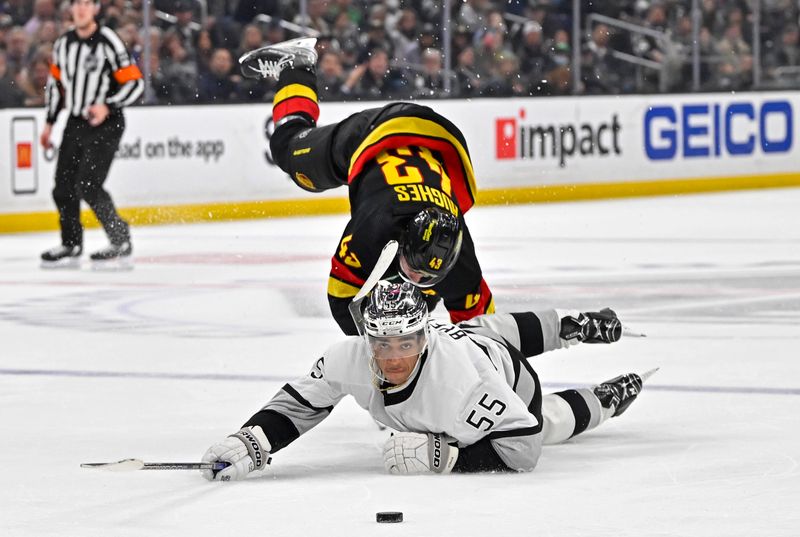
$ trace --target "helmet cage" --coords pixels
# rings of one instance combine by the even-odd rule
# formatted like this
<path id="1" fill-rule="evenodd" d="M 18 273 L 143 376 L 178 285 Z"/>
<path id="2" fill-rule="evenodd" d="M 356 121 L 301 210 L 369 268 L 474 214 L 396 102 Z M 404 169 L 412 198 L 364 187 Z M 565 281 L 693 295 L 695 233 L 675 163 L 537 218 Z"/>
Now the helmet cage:
<path id="1" fill-rule="evenodd" d="M 418 288 L 406 282 L 398 283 L 380 281 L 372 292 L 364 312 L 364 340 L 368 347 L 370 368 L 374 376 L 381 381 L 385 380 L 377 361 L 380 360 L 406 358 L 422 354 L 427 347 L 428 333 L 428 310 L 427 305 Z"/>

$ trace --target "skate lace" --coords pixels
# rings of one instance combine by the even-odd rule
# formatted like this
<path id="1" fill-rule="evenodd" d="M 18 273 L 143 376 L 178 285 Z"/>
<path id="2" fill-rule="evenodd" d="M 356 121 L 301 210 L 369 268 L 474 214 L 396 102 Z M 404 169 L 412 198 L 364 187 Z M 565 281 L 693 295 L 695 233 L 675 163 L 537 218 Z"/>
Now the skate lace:
<path id="1" fill-rule="evenodd" d="M 258 65 L 256 66 L 250 65 L 249 68 L 253 71 L 260 74 L 263 78 L 278 78 L 282 70 L 292 65 L 293 55 L 286 55 L 277 60 L 265 60 L 257 57 Z"/>

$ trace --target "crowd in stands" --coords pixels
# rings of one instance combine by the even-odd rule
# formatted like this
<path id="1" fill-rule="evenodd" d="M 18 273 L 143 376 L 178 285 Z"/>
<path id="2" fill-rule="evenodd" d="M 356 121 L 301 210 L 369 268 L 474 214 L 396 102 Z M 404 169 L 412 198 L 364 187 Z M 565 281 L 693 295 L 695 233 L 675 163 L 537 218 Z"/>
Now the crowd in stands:
<path id="1" fill-rule="evenodd" d="M 453 0 L 451 16 L 452 75 L 446 81 L 440 27 L 443 17 L 441 0 L 308 0 L 305 19 L 296 0 L 152 0 L 149 35 L 143 35 L 143 0 L 101 0 L 101 20 L 119 33 L 143 71 L 149 72 L 149 103 L 168 104 L 270 101 L 274 85 L 241 78 L 236 59 L 247 51 L 298 36 L 293 29 L 305 26 L 318 34 L 320 100 L 347 100 L 536 96 L 572 94 L 572 0 Z M 581 28 L 586 30 L 579 56 L 582 72 L 579 94 L 616 94 L 692 90 L 692 43 L 691 0 L 582 0 Z M 43 105 L 53 41 L 70 26 L 69 0 L 0 0 L 0 107 Z M 753 17 L 748 0 L 701 0 L 702 18 L 698 37 L 701 59 L 700 90 L 743 90 L 753 88 Z M 764 86 L 800 88 L 800 32 L 798 28 L 799 0 L 762 0 L 760 49 Z M 596 21 L 588 25 L 586 16 L 594 13 L 656 31 L 644 34 Z M 149 64 L 145 70 L 145 41 L 149 43 Z"/>

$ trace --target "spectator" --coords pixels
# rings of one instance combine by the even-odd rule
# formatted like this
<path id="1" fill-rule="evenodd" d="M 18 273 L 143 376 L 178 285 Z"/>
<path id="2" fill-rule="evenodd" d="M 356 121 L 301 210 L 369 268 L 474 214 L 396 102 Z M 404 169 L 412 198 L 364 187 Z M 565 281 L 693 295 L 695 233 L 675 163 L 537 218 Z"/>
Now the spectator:
<path id="1" fill-rule="evenodd" d="M 189 56 L 187 51 L 183 46 L 179 37 L 175 32 L 167 32 L 164 36 L 162 41 L 161 66 L 166 84 L 171 86 L 170 96 L 173 104 L 184 103 L 194 101 L 197 95 L 197 86 L 198 66 Z"/>
<path id="2" fill-rule="evenodd" d="M 319 64 L 317 72 L 318 97 L 322 101 L 331 101 L 342 100 L 345 96 L 342 92 L 342 86 L 344 82 L 344 73 L 340 56 L 335 51 L 328 49 L 319 56 Z"/>
<path id="3" fill-rule="evenodd" d="M 196 46 L 196 54 L 198 73 L 208 72 L 209 66 L 215 48 L 213 42 L 210 31 L 207 29 L 202 29 L 198 34 Z"/>
<path id="4" fill-rule="evenodd" d="M 717 54 L 722 57 L 717 70 L 717 88 L 725 90 L 734 90 L 747 88 L 752 77 L 752 60 L 751 47 L 742 39 L 741 23 L 733 21 L 726 30 L 723 38 L 718 41 L 715 46 Z"/>
<path id="5" fill-rule="evenodd" d="M 525 24 L 522 29 L 516 49 L 518 58 L 521 58 L 520 67 L 520 71 L 528 75 L 531 80 L 540 80 L 544 78 L 544 74 L 547 66 L 547 59 L 544 48 L 544 37 L 541 25 L 534 20 Z"/>
<path id="6" fill-rule="evenodd" d="M 33 16 L 27 21 L 24 27 L 25 31 L 31 36 L 34 36 L 45 21 L 55 21 L 57 13 L 54 0 L 35 0 Z"/>
<path id="7" fill-rule="evenodd" d="M 546 73 L 544 82 L 539 85 L 532 84 L 531 88 L 532 94 L 539 93 L 550 96 L 566 95 L 571 93 L 572 83 L 572 73 L 568 66 L 558 66 Z"/>
<path id="8" fill-rule="evenodd" d="M 412 64 L 416 64 L 420 63 L 420 50 L 417 38 L 419 29 L 416 12 L 411 9 L 407 8 L 402 10 L 394 30 L 389 33 L 394 45 L 395 56 L 398 60 Z"/>
<path id="9" fill-rule="evenodd" d="M 189 57 L 195 60 L 196 56 L 196 44 L 199 31 L 192 23 L 193 11 L 192 3 L 188 0 L 176 0 L 174 6 L 176 21 L 174 25 L 167 30 L 167 34 L 172 34 L 176 36 Z"/>
<path id="10" fill-rule="evenodd" d="M 339 45 L 342 50 L 354 50 L 358 48 L 359 44 L 359 33 L 356 24 L 352 19 L 348 11 L 342 10 L 335 16 L 332 31 L 332 37 Z"/>
<path id="11" fill-rule="evenodd" d="M 622 90 L 622 83 L 620 79 L 620 70 L 608 47 L 610 28 L 604 24 L 597 24 L 592 31 L 590 41 L 585 45 L 582 56 L 582 77 L 586 94 L 619 94 Z"/>
<path id="12" fill-rule="evenodd" d="M 503 51 L 498 55 L 496 65 L 491 79 L 484 89 L 482 95 L 488 97 L 507 97 L 524 96 L 528 95 L 529 90 L 527 80 L 522 77 L 519 71 L 519 60 L 511 51 Z"/>
<path id="13" fill-rule="evenodd" d="M 572 52 L 570 38 L 569 34 L 564 30 L 557 30 L 552 39 L 545 44 L 547 60 L 547 69 L 551 71 L 558 68 L 563 68 L 570 69 L 572 60 Z"/>
<path id="14" fill-rule="evenodd" d="M 483 85 L 483 79 L 475 64 L 475 56 L 473 47 L 466 47 L 458 56 L 455 71 L 458 89 L 458 95 L 463 98 L 476 96 L 481 92 Z"/>
<path id="15" fill-rule="evenodd" d="M 234 63 L 230 51 L 224 48 L 218 48 L 212 53 L 208 71 L 200 75 L 198 86 L 199 101 L 205 103 L 222 104 L 236 100 L 240 93 L 240 76 L 233 73 Z"/>
<path id="16" fill-rule="evenodd" d="M 401 99 L 409 95 L 408 80 L 397 71 L 389 68 L 389 57 L 387 51 L 383 49 L 374 49 L 366 62 L 360 65 L 353 70 L 341 90 L 346 94 L 358 98 L 371 100 L 382 99 Z"/>
<path id="17" fill-rule="evenodd" d="M 47 55 L 43 53 L 36 56 L 30 64 L 23 69 L 19 76 L 20 86 L 24 94 L 24 106 L 32 106 L 41 107 L 45 105 L 45 90 L 50 69 L 50 62 Z"/>
<path id="18" fill-rule="evenodd" d="M 324 17 L 326 9 L 326 0 L 308 0 L 307 5 L 307 13 L 305 19 L 302 14 L 298 14 L 294 19 L 294 23 L 302 26 L 306 26 L 318 32 L 323 35 L 327 35 L 331 33 L 330 26 Z"/>
<path id="19" fill-rule="evenodd" d="M 12 26 L 24 26 L 30 19 L 33 15 L 33 4 L 28 0 L 0 0 L 0 13 L 8 14 L 11 18 Z"/>
<path id="20" fill-rule="evenodd" d="M 133 23 L 127 23 L 116 29 L 117 33 L 129 51 L 133 62 L 138 64 L 140 60 L 142 52 L 142 45 L 137 26 Z"/>
<path id="21" fill-rule="evenodd" d="M 452 88 L 451 92 L 445 91 L 445 75 L 443 71 L 443 60 L 441 51 L 429 48 L 424 51 L 422 55 L 422 72 L 415 76 L 414 87 L 414 96 L 421 98 L 444 98 L 453 96 L 457 93 L 458 87 Z"/>
<path id="22" fill-rule="evenodd" d="M 366 61 L 370 54 L 375 49 L 381 49 L 387 52 L 390 58 L 397 58 L 393 54 L 393 47 L 390 39 L 387 33 L 383 22 L 379 19 L 370 19 L 366 33 L 361 38 L 361 46 L 360 55 L 358 61 L 360 63 Z"/>
<path id="23" fill-rule="evenodd" d="M 240 44 L 235 54 L 237 59 L 241 56 L 246 53 L 264 46 L 264 39 L 263 34 L 259 26 L 255 24 L 249 24 L 244 27 Z"/>
<path id="24" fill-rule="evenodd" d="M 800 28 L 794 24 L 790 24 L 782 32 L 778 47 L 773 48 L 767 55 L 765 59 L 768 74 L 771 78 L 776 79 L 785 87 L 797 86 L 798 77 L 800 72 L 795 72 L 794 75 L 781 80 L 776 70 L 782 67 L 800 67 Z"/>
<path id="25" fill-rule="evenodd" d="M 0 108 L 18 107 L 23 105 L 24 95 L 19 89 L 14 79 L 10 74 L 7 68 L 7 56 L 4 50 L 0 47 Z"/>
<path id="26" fill-rule="evenodd" d="M 12 77 L 16 77 L 21 71 L 27 63 L 31 42 L 31 38 L 23 28 L 19 26 L 14 26 L 7 34 L 6 40 L 7 62 L 7 67 L 9 72 Z"/>
<path id="27" fill-rule="evenodd" d="M 460 6 L 456 21 L 458 25 L 463 27 L 470 33 L 474 33 L 485 27 L 486 17 L 491 7 L 489 0 L 465 0 Z"/>
<path id="28" fill-rule="evenodd" d="M 359 7 L 354 6 L 352 0 L 333 0 L 330 12 L 334 20 L 338 19 L 338 15 L 345 14 L 350 21 L 356 26 L 360 23 L 363 17 L 363 13 Z"/>
<path id="29" fill-rule="evenodd" d="M 267 26 L 264 37 L 265 44 L 274 44 L 287 40 L 286 32 L 281 23 L 281 19 L 273 18 Z"/>
<path id="30" fill-rule="evenodd" d="M 507 33 L 507 28 L 499 11 L 492 11 L 488 17 L 488 25 L 474 35 L 477 43 L 476 48 L 476 62 L 480 70 L 484 72 L 493 72 L 499 55 L 506 49 L 505 36 Z"/>
<path id="31" fill-rule="evenodd" d="M 465 26 L 457 26 L 452 35 L 452 41 L 451 48 L 453 56 L 456 57 L 464 50 L 472 47 L 473 39 L 473 34 L 469 32 Z"/>
<path id="32" fill-rule="evenodd" d="M 60 34 L 59 28 L 56 22 L 51 20 L 43 22 L 39 27 L 35 35 L 34 36 L 32 46 L 37 48 L 43 45 L 51 47 Z"/>
<path id="33" fill-rule="evenodd" d="M 440 48 L 439 44 L 439 32 L 436 26 L 431 23 L 424 23 L 422 29 L 419 35 L 419 43 L 418 41 L 419 50 L 424 50 L 428 48 Z"/>

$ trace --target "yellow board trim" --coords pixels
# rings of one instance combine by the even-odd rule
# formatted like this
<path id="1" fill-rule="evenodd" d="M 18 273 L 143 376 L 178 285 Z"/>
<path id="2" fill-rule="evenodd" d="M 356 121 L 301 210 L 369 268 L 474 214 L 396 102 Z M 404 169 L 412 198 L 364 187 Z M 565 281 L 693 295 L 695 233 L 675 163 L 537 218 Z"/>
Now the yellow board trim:
<path id="1" fill-rule="evenodd" d="M 683 194 L 754 189 L 800 187 L 800 173 L 788 173 L 726 177 L 609 183 L 557 185 L 482 190 L 477 201 L 483 205 L 496 205 L 555 202 Z M 121 215 L 133 225 L 144 225 L 282 217 L 307 216 L 349 213 L 349 201 L 345 198 L 316 198 L 309 199 L 159 206 L 155 207 L 136 207 L 120 209 Z M 0 214 L 0 233 L 31 232 L 57 230 L 59 226 L 57 213 L 53 211 L 44 212 Z M 99 227 L 91 211 L 85 210 L 82 214 L 82 220 L 87 227 Z"/>
<path id="2" fill-rule="evenodd" d="M 272 201 L 240 202 L 120 208 L 119 213 L 133 226 L 210 221 L 225 221 L 277 217 L 291 217 L 349 213 L 349 201 L 345 198 L 318 198 L 313 200 L 307 199 Z M 8 233 L 59 230 L 58 214 L 54 211 L 16 214 L 0 214 L 0 233 Z M 86 227 L 100 227 L 91 210 L 82 210 L 81 219 Z"/>
<path id="3" fill-rule="evenodd" d="M 294 97 L 305 97 L 317 103 L 319 102 L 315 91 L 307 86 L 299 84 L 290 84 L 277 92 L 273 100 L 273 107 L 285 100 Z"/>
<path id="4" fill-rule="evenodd" d="M 350 285 L 334 278 L 329 278 L 328 283 L 327 294 L 336 298 L 351 298 L 355 296 L 360 289 L 356 286 Z"/>
<path id="5" fill-rule="evenodd" d="M 413 135 L 419 135 L 440 138 L 446 140 L 454 146 L 459 154 L 467 175 L 468 187 L 472 196 L 476 195 L 477 191 L 474 174 L 470 158 L 466 150 L 454 136 L 442 126 L 430 120 L 408 117 L 401 117 L 389 120 L 379 125 L 377 129 L 372 131 L 352 155 L 348 173 L 352 169 L 359 156 L 369 147 L 387 136 L 404 134 Z"/>
<path id="6" fill-rule="evenodd" d="M 537 187 L 528 187 L 482 190 L 476 202 L 483 205 L 493 205 L 559 202 L 604 199 L 672 195 L 755 189 L 800 187 L 800 173 L 750 175 L 744 176 L 642 181 L 586 184 L 548 185 Z"/>

